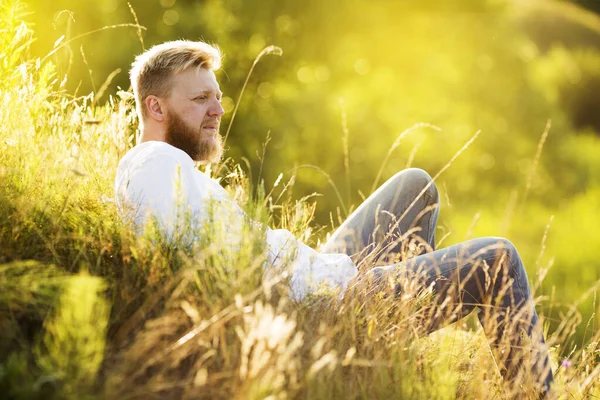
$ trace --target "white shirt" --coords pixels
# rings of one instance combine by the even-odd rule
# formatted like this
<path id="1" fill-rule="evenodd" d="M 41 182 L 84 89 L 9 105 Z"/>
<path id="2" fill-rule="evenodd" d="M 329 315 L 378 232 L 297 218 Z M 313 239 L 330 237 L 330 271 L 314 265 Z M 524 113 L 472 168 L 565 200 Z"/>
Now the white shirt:
<path id="1" fill-rule="evenodd" d="M 137 227 L 143 227 L 149 216 L 156 218 L 167 235 L 176 234 L 181 229 L 182 211 L 190 212 L 192 223 L 201 224 L 209 220 L 211 224 L 217 224 L 226 235 L 219 237 L 223 246 L 235 246 L 243 241 L 241 226 L 249 219 L 226 190 L 213 179 L 195 168 L 193 160 L 183 151 L 164 142 L 150 141 L 138 145 L 129 151 L 120 161 L 115 181 L 115 197 L 120 214 L 132 218 Z M 357 268 L 346 254 L 326 254 L 318 252 L 296 239 L 291 232 L 282 229 L 274 230 L 266 228 L 266 237 L 267 261 L 265 265 L 265 274 L 277 271 L 290 275 L 291 298 L 300 301 L 309 293 L 321 288 L 343 292 L 352 278 L 357 275 Z M 213 204 L 218 208 L 218 212 L 214 212 Z"/>

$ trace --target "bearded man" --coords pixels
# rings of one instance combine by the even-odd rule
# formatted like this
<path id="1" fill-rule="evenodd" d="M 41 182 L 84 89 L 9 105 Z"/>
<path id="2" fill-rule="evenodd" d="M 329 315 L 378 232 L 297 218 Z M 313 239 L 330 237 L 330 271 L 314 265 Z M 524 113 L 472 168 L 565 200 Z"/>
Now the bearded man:
<path id="1" fill-rule="evenodd" d="M 506 239 L 494 237 L 476 239 L 435 251 L 435 230 L 439 208 L 437 188 L 426 172 L 413 168 L 397 173 L 365 200 L 330 237 L 319 252 L 297 240 L 289 231 L 266 229 L 265 237 L 267 253 L 264 271 L 283 269 L 289 273 L 290 296 L 298 301 L 319 288 L 326 287 L 343 294 L 350 282 L 372 281 L 383 286 L 395 281 L 394 293 L 403 292 L 403 282 L 416 279 L 421 286 L 433 289 L 434 301 L 453 312 L 432 314 L 426 330 L 431 331 L 465 316 L 475 309 L 482 324 L 497 326 L 494 332 L 485 332 L 493 349 L 508 341 L 508 351 L 496 351 L 494 355 L 504 379 L 510 381 L 524 371 L 532 376 L 542 394 L 547 393 L 553 378 L 541 329 L 531 296 L 527 275 L 520 257 L 514 246 Z M 222 154 L 222 141 L 218 131 L 224 110 L 221 104 L 222 94 L 214 72 L 222 63 L 218 49 L 203 42 L 175 41 L 157 45 L 136 58 L 130 73 L 140 123 L 141 141 L 122 158 L 114 184 L 119 212 L 130 216 L 141 231 L 149 217 L 157 221 L 166 235 L 174 235 L 182 225 L 178 223 L 182 203 L 197 224 L 209 221 L 208 205 L 215 201 L 221 206 L 215 218 L 226 221 L 226 228 L 235 236 L 236 227 L 247 218 L 229 194 L 215 181 L 195 167 L 195 163 L 218 162 Z M 360 278 L 357 265 L 385 260 L 403 260 L 387 266 L 372 267 Z M 525 355 L 521 349 L 524 337 L 534 343 L 532 355 Z M 406 256 L 407 243 L 417 244 L 410 257 Z"/>

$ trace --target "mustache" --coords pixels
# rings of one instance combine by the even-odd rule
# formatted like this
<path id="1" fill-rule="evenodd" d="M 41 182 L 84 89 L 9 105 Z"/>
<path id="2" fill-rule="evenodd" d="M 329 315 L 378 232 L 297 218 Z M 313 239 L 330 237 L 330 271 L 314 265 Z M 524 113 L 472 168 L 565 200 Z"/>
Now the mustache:
<path id="1" fill-rule="evenodd" d="M 208 127 L 206 126 L 218 128 L 220 125 L 220 119 L 214 118 L 216 119 L 204 120 L 201 126 L 204 127 Z"/>

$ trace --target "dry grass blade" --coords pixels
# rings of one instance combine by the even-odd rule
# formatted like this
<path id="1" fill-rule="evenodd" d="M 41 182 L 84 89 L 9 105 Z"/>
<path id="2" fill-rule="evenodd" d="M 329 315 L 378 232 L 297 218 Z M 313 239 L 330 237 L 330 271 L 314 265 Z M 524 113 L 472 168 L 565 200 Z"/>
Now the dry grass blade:
<path id="1" fill-rule="evenodd" d="M 410 210 L 425 193 L 429 188 L 439 177 L 442 173 L 446 171 L 459 156 L 475 141 L 481 132 L 482 131 L 477 131 L 454 155 L 447 164 L 444 165 L 440 170 L 432 179 L 421 191 L 415 198 L 411 204 L 407 208 L 405 212 L 399 217 L 397 221 L 389 230 L 395 230 L 400 222 L 405 218 L 407 214 Z"/>
<path id="2" fill-rule="evenodd" d="M 548 120 L 544 131 L 542 135 L 538 144 L 532 167 L 527 179 L 527 182 L 524 195 L 523 196 L 522 205 L 524 206 L 526 202 L 528 195 L 532 185 L 534 175 L 538 165 L 544 145 L 550 130 L 551 126 L 551 120 Z"/>
<path id="3" fill-rule="evenodd" d="M 139 23 L 136 12 L 135 11 L 130 2 L 127 3 L 127 4 L 137 26 L 137 35 L 141 45 L 143 51 L 144 49 L 145 51 L 145 47 L 143 39 L 141 26 Z"/>
<path id="4" fill-rule="evenodd" d="M 225 147 L 232 126 L 243 95 L 251 75 L 255 67 L 262 57 L 270 54 L 280 56 L 283 54 L 283 50 L 276 46 L 271 45 L 263 49 L 254 60 L 252 65 L 247 75 L 237 100 L 235 104 L 231 119 L 227 128 L 227 130 L 223 140 L 223 144 Z M 220 166 L 217 170 L 217 176 L 220 169 Z"/>
<path id="5" fill-rule="evenodd" d="M 111 29 L 126 27 L 131 27 L 135 28 L 139 30 L 146 30 L 146 28 L 137 24 L 125 23 L 121 24 L 117 24 L 103 27 L 81 34 L 76 36 L 66 41 L 62 41 L 59 45 L 55 47 L 47 54 L 41 59 L 40 63 L 44 63 L 45 61 L 59 50 L 63 48 L 73 42 L 77 40 L 95 33 Z"/>
<path id="6" fill-rule="evenodd" d="M 93 99 L 93 104 L 96 104 L 101 97 L 102 97 L 112 81 L 121 71 L 121 70 L 122 69 L 118 68 L 113 71 L 112 71 L 98 90 Z"/>
<path id="7" fill-rule="evenodd" d="M 233 303 L 208 319 L 201 322 L 196 326 L 187 332 L 176 341 L 154 356 L 149 358 L 133 376 L 131 379 L 135 381 L 135 377 L 144 373 L 151 366 L 156 364 L 169 354 L 183 346 L 203 331 L 217 323 L 224 323 L 226 321 L 242 314 L 244 310 L 239 308 L 239 304 Z M 246 303 L 253 300 L 262 293 L 264 289 L 261 287 L 243 298 L 242 303 Z M 271 284 L 275 284 L 274 280 Z"/>
<path id="8" fill-rule="evenodd" d="M 411 133 L 420 128 L 424 127 L 433 129 L 437 131 L 441 131 L 441 128 L 431 124 L 425 123 L 418 123 L 402 132 L 395 140 L 390 148 L 387 153 L 378 171 L 374 181 L 371 189 L 371 193 L 374 192 L 379 185 L 383 171 L 390 157 L 394 150 L 398 147 L 402 140 Z"/>
<path id="9" fill-rule="evenodd" d="M 340 203 L 340 205 L 345 216 L 349 215 L 348 214 L 348 210 L 344 203 L 343 199 L 338 189 L 330 175 L 320 168 L 316 166 L 308 164 L 300 165 L 287 172 L 296 173 L 300 169 L 304 168 L 308 168 L 313 169 L 319 172 L 327 178 L 329 184 L 333 189 Z"/>
<path id="10" fill-rule="evenodd" d="M 347 120 L 347 115 L 345 105 L 343 99 L 340 102 L 341 109 L 342 127 L 342 142 L 344 161 L 344 168 L 346 180 L 346 201 L 350 204 L 351 192 L 350 167 L 349 158 L 349 132 Z"/>

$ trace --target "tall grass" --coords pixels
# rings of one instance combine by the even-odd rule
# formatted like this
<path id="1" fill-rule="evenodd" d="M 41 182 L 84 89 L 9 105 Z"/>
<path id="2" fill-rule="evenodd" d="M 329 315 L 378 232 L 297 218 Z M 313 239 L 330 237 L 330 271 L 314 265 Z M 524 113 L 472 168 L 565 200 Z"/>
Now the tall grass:
<path id="1" fill-rule="evenodd" d="M 240 248 L 219 247 L 220 230 L 200 231 L 201 240 L 190 249 L 162 239 L 160 232 L 150 230 L 138 237 L 116 214 L 111 188 L 119 159 L 135 144 L 136 122 L 131 96 L 126 92 L 110 98 L 102 105 L 93 105 L 95 93 L 75 99 L 61 90 L 62 77 L 56 76 L 51 62 L 27 58 L 27 50 L 33 36 L 18 0 L 1 2 L 0 109 L 0 261 L 0 392 L 10 398 L 104 398 L 127 399 L 170 398 L 308 399 L 339 398 L 485 399 L 535 396 L 526 386 L 511 393 L 501 381 L 481 328 L 469 328 L 469 321 L 423 336 L 422 321 L 432 300 L 416 287 L 398 299 L 362 286 L 353 287 L 345 297 L 318 294 L 300 304 L 289 301 L 285 281 L 262 277 L 261 238 L 250 235 Z M 297 201 L 288 196 L 293 180 L 266 193 L 259 188 L 257 199 L 242 168 L 230 162 L 221 166 L 219 176 L 253 219 L 291 230 L 305 241 L 311 241 L 314 206 L 308 198 Z M 579 321 L 575 312 L 564 316 L 560 330 L 549 333 L 556 363 L 561 364 L 555 387 L 564 399 L 600 396 L 599 331 L 593 329 L 582 348 L 567 349 L 562 347 Z"/>

